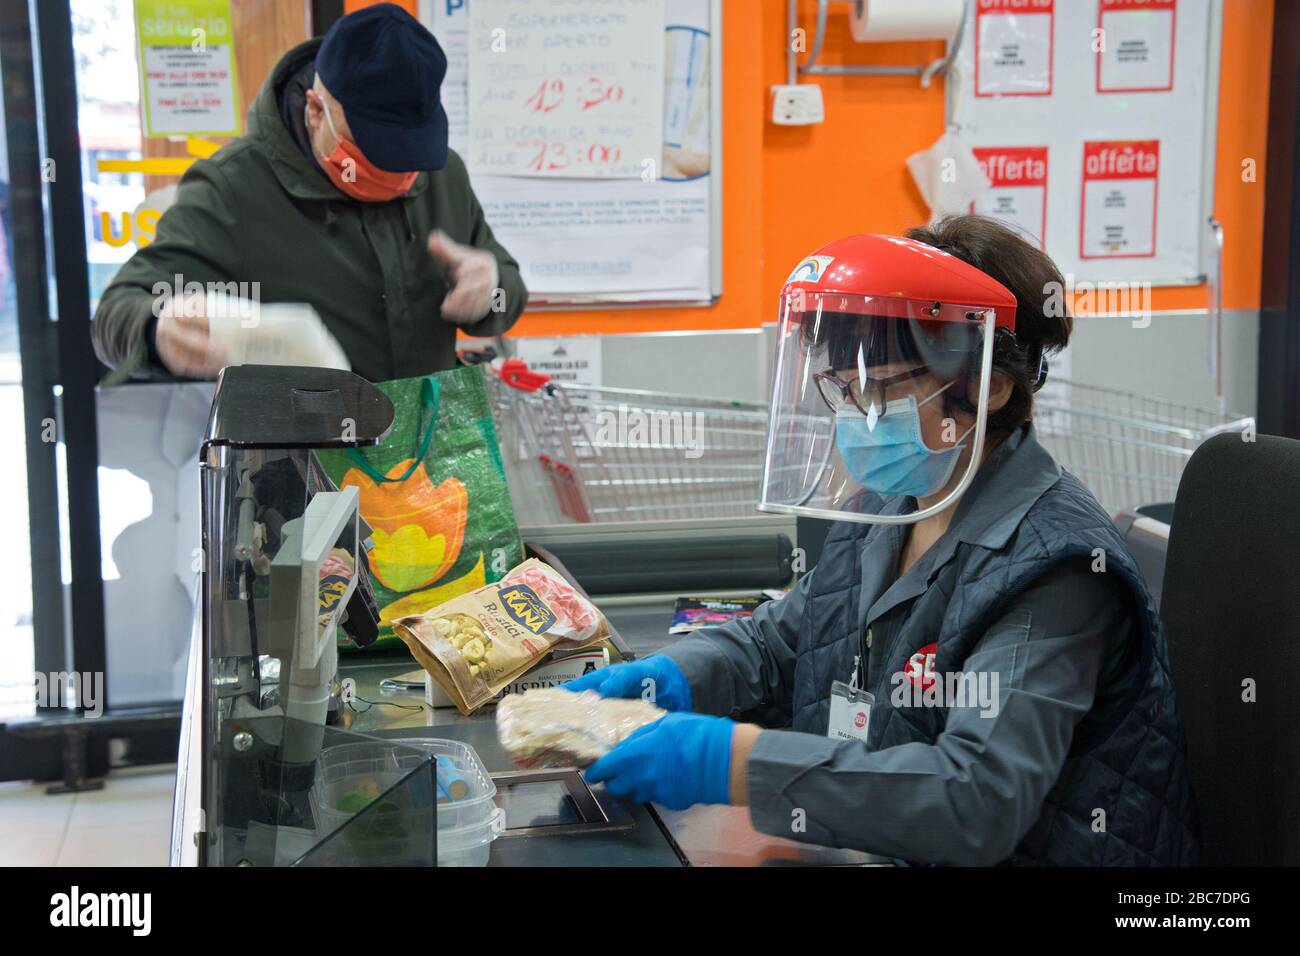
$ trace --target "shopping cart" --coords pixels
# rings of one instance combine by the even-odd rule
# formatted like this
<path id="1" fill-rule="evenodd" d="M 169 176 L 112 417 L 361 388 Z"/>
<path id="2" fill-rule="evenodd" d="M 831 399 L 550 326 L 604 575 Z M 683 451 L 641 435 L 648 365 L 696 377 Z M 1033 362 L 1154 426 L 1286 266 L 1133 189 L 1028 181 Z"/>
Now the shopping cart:
<path id="1" fill-rule="evenodd" d="M 560 383 L 528 370 L 523 362 L 513 358 L 488 375 L 489 390 L 504 449 L 534 482 L 551 489 L 548 518 L 584 522 L 745 516 L 755 513 L 768 417 L 765 404 L 704 398 L 641 390 Z"/>
<path id="2" fill-rule="evenodd" d="M 1111 514 L 1142 505 L 1172 502 L 1185 464 L 1200 443 L 1221 432 L 1253 433 L 1253 418 L 1232 416 L 1218 410 L 1147 397 L 1133 393 L 1058 379 L 1035 398 L 1034 419 L 1037 437 L 1063 467 L 1077 476 Z"/>
<path id="3" fill-rule="evenodd" d="M 636 519 L 701 518 L 750 515 L 755 512 L 768 415 L 764 404 L 701 398 L 641 390 L 560 383 L 528 370 L 523 362 L 511 359 L 487 377 L 503 448 L 542 491 L 543 520 L 593 522 Z M 1253 432 L 1254 420 L 1218 410 L 1055 378 L 1035 399 L 1034 420 L 1039 440 L 1065 469 L 1079 477 L 1111 514 L 1144 505 L 1172 502 L 1186 462 L 1201 443 L 1219 432 Z"/>

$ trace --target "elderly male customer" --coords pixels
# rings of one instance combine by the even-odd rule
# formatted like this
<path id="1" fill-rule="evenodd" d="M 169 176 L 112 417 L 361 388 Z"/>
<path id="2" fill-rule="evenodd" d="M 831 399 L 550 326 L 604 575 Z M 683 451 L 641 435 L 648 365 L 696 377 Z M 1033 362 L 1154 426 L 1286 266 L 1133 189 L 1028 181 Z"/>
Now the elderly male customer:
<path id="1" fill-rule="evenodd" d="M 102 297 L 92 326 L 96 352 L 119 378 L 213 378 L 226 361 L 222 347 L 208 335 L 207 298 L 194 290 L 233 287 L 263 302 L 305 302 L 316 309 L 358 373 L 374 381 L 418 375 L 452 367 L 457 328 L 482 337 L 507 331 L 526 306 L 527 293 L 516 262 L 494 238 L 469 182 L 463 160 L 447 147 L 448 123 L 439 98 L 447 60 L 436 39 L 415 19 L 394 4 L 379 4 L 342 17 L 322 39 L 309 40 L 289 51 L 274 68 L 249 112 L 247 134 L 186 171 L 173 204 L 158 223 L 156 239 L 126 262 Z M 189 286 L 190 292 L 176 297 L 166 291 Z"/>

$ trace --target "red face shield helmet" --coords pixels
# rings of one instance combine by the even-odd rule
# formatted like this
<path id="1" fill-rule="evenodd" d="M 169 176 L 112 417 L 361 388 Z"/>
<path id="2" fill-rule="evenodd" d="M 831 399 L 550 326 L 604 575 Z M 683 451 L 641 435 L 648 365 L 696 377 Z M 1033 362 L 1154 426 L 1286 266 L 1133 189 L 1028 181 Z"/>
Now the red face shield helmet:
<path id="1" fill-rule="evenodd" d="M 774 381 L 759 510 L 874 523 L 912 523 L 954 504 L 972 480 L 983 453 L 996 329 L 1014 332 L 1016 298 L 994 278 L 946 252 L 907 238 L 868 234 L 833 241 L 798 263 L 781 292 Z"/>

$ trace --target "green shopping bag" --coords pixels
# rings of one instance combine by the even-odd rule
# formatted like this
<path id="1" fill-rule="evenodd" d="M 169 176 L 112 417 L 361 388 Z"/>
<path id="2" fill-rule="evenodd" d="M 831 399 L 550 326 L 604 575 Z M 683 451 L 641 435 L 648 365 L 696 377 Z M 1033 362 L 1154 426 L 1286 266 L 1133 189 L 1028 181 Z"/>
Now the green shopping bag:
<path id="1" fill-rule="evenodd" d="M 481 366 L 467 366 L 424 377 L 378 383 L 394 404 L 396 419 L 384 444 L 363 449 L 319 450 L 319 462 L 337 486 L 358 487 L 360 517 L 370 526 L 373 546 L 368 554 L 370 577 L 380 614 L 379 640 L 371 647 L 404 646 L 391 630 L 392 619 L 423 612 L 461 593 L 498 580 L 523 559 L 523 550 L 509 493 Z M 339 632 L 345 648 L 352 642 Z"/>

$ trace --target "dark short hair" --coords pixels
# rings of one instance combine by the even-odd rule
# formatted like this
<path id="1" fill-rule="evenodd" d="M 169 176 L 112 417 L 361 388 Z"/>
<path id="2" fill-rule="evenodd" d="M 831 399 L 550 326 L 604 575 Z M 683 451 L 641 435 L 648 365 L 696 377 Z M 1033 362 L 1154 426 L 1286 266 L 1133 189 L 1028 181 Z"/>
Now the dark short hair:
<path id="1" fill-rule="evenodd" d="M 987 425 L 990 436 L 1000 440 L 1032 417 L 1033 393 L 1038 385 L 1038 356 L 1058 352 L 1068 344 L 1073 324 L 1064 295 L 1065 279 L 1051 258 L 1005 225 L 988 217 L 977 215 L 950 216 L 931 225 L 907 230 L 907 237 L 939 249 L 967 262 L 1002 283 L 1015 297 L 1017 304 L 1014 338 L 1006 337 L 996 344 L 992 366 L 1010 378 L 1014 391 L 1005 406 L 989 416 Z M 1048 308 L 1052 299 L 1060 306 Z"/>

